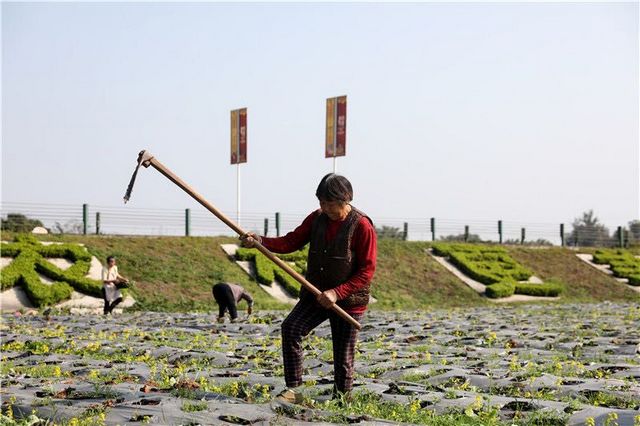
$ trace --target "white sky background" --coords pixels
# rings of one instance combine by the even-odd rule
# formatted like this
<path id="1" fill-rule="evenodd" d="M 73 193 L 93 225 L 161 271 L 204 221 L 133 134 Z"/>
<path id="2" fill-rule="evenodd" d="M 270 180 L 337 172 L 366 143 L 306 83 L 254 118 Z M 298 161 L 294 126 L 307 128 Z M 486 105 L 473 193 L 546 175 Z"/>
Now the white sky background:
<path id="1" fill-rule="evenodd" d="M 236 167 L 229 164 L 229 110 L 248 106 L 248 163 L 242 166 L 242 211 L 306 213 L 318 207 L 313 193 L 320 178 L 332 169 L 332 160 L 324 158 L 325 98 L 348 94 L 347 157 L 338 159 L 338 171 L 353 181 L 356 206 L 375 217 L 480 220 L 515 220 L 523 222 L 568 223 L 589 208 L 612 230 L 640 216 L 638 3 L 422 4 L 329 4 L 2 3 L 2 202 L 120 205 L 139 151 L 145 148 L 221 209 L 233 214 L 236 203 Z M 203 209 L 165 178 L 151 169 L 140 171 L 131 203 L 134 207 Z"/>

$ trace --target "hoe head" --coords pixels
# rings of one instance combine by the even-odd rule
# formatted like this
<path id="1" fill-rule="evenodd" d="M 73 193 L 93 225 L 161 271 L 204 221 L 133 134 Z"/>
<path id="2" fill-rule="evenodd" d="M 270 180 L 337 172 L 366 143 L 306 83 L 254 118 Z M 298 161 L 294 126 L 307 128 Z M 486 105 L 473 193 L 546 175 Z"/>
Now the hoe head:
<path id="1" fill-rule="evenodd" d="M 129 201 L 135 181 L 140 164 L 146 168 L 151 165 L 151 161 L 154 157 L 151 153 L 145 150 L 141 150 L 138 156 L 137 164 L 130 181 L 123 199 L 125 204 Z"/>

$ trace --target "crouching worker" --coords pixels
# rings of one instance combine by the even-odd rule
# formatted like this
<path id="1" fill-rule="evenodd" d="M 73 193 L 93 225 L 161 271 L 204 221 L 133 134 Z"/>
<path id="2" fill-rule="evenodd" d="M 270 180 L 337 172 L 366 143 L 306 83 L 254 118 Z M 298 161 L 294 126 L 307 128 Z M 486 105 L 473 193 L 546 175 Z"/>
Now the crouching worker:
<path id="1" fill-rule="evenodd" d="M 242 298 L 248 303 L 247 312 L 248 316 L 252 314 L 253 299 L 249 293 L 244 288 L 239 285 L 231 283 L 219 283 L 214 285 L 212 290 L 213 296 L 219 307 L 218 322 L 222 323 L 224 320 L 225 311 L 229 311 L 232 323 L 237 320 L 237 304 Z"/>
<path id="2" fill-rule="evenodd" d="M 282 324 L 282 349 L 286 388 L 278 397 L 281 401 L 296 403 L 302 402 L 302 395 L 298 388 L 303 382 L 303 338 L 328 319 L 330 323 L 333 347 L 334 381 L 333 397 L 339 399 L 352 391 L 354 376 L 354 359 L 358 330 L 330 309 L 335 302 L 357 321 L 362 319 L 369 303 L 370 287 L 376 265 L 377 241 L 374 227 L 368 216 L 351 205 L 353 191 L 350 182 L 343 176 L 328 174 L 321 180 L 315 193 L 321 208 L 313 212 L 293 231 L 282 237 L 272 238 L 260 237 L 250 233 L 240 237 L 246 247 L 253 247 L 255 240 L 261 242 L 263 246 L 275 253 L 289 253 L 300 249 L 310 242 L 306 279 L 322 292 L 316 297 L 302 287 L 299 300 Z"/>
<path id="3" fill-rule="evenodd" d="M 128 280 L 119 274 L 117 265 L 116 264 L 116 260 L 114 256 L 107 256 L 107 266 L 102 269 L 102 282 L 103 280 L 102 294 L 104 302 L 104 307 L 103 311 L 104 315 L 111 314 L 113 310 L 123 299 L 119 287 L 122 283 L 128 283 Z"/>

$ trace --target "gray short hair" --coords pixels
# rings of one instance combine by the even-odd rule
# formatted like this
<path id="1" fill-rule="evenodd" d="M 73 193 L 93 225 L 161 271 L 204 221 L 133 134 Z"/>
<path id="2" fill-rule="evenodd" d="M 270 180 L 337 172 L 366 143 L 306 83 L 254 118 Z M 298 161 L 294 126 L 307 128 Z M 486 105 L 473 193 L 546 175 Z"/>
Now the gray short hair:
<path id="1" fill-rule="evenodd" d="M 343 176 L 332 173 L 329 173 L 323 177 L 318 186 L 316 191 L 316 195 L 318 199 L 326 201 L 338 201 L 347 203 L 353 200 L 353 191 L 352 186 L 348 179 Z"/>

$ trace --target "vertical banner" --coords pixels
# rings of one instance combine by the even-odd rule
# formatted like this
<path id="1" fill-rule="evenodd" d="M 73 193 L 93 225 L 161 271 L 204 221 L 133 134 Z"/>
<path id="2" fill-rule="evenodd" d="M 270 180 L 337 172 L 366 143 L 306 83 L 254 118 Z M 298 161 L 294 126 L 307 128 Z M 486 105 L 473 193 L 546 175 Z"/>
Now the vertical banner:
<path id="1" fill-rule="evenodd" d="M 335 157 L 335 119 L 336 105 L 335 98 L 327 98 L 326 117 L 326 129 L 325 152 L 325 158 Z"/>
<path id="2" fill-rule="evenodd" d="M 238 122 L 239 124 L 238 115 L 238 110 L 231 110 L 231 150 L 230 148 L 231 155 L 231 164 L 238 164 L 238 148 L 239 144 L 238 137 Z"/>
<path id="3" fill-rule="evenodd" d="M 346 95 L 327 99 L 326 120 L 325 155 L 326 158 L 342 156 L 346 156 L 346 121 L 347 99 Z"/>
<path id="4" fill-rule="evenodd" d="M 336 125 L 335 152 L 335 156 L 346 156 L 346 124 L 347 104 L 347 100 L 346 96 L 342 96 L 337 98 L 336 99 L 337 106 L 336 111 Z"/>
<path id="5" fill-rule="evenodd" d="M 239 110 L 239 144 L 238 163 L 247 163 L 247 108 L 243 108 Z"/>
<path id="6" fill-rule="evenodd" d="M 231 164 L 247 163 L 247 111 L 246 107 L 241 109 L 231 111 Z"/>

